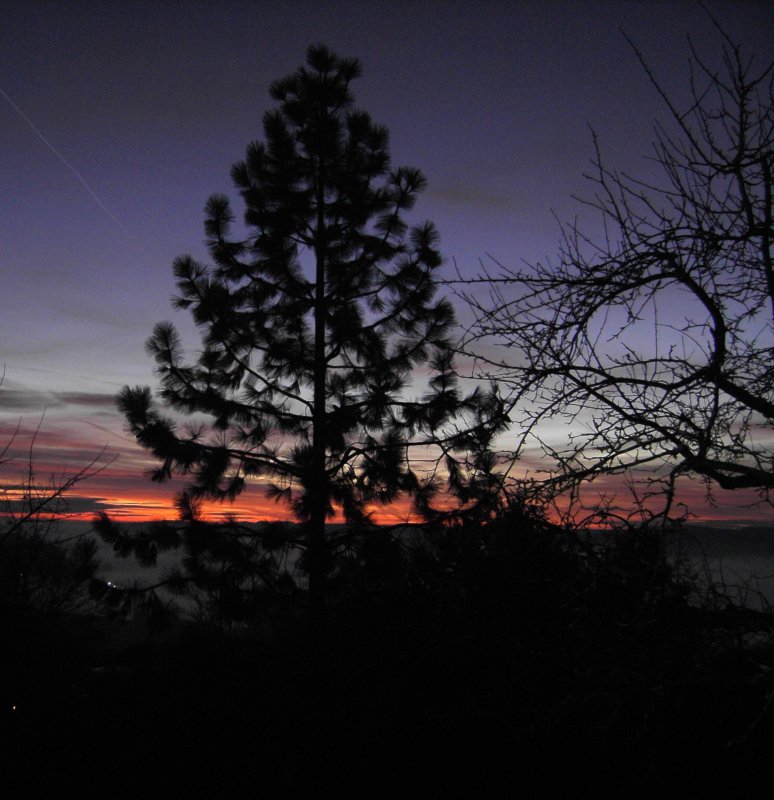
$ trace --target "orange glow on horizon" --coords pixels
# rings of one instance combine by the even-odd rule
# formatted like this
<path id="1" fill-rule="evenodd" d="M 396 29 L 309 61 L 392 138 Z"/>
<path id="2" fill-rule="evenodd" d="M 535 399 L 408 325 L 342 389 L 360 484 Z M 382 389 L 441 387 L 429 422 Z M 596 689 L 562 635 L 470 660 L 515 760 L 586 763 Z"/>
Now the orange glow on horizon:
<path id="1" fill-rule="evenodd" d="M 84 496 L 75 491 L 66 494 L 65 501 L 76 506 L 85 501 L 92 507 L 82 510 L 65 510 L 61 513 L 53 514 L 41 513 L 41 517 L 58 516 L 75 521 L 91 521 L 97 513 L 104 512 L 118 522 L 137 523 L 177 519 L 178 513 L 174 503 L 174 493 L 135 492 L 130 495 L 114 494 Z M 261 522 L 293 521 L 293 516 L 289 508 L 283 503 L 275 503 L 259 496 L 239 499 L 233 503 L 209 501 L 202 503 L 202 519 L 209 522 L 217 522 L 232 518 L 242 522 Z M 381 525 L 419 522 L 420 518 L 413 512 L 410 498 L 402 498 L 388 506 L 377 506 L 367 509 L 375 523 Z M 338 511 L 328 522 L 335 523 L 344 523 L 344 516 Z M 13 500 L 22 500 L 20 492 L 14 492 Z M 8 515 L 0 512 L 0 516 Z"/>
<path id="2" fill-rule="evenodd" d="M 102 510 L 118 521 L 143 522 L 178 518 L 173 498 L 184 488 L 185 480 L 179 477 L 162 484 L 150 482 L 149 471 L 157 465 L 139 446 L 122 444 L 106 452 L 102 471 L 75 485 L 65 496 L 69 507 L 64 514 L 67 519 L 89 521 Z M 65 424 L 57 425 L 52 422 L 35 434 L 29 430 L 14 437 L 13 429 L 0 436 L 0 441 L 13 442 L 14 446 L 6 455 L 0 480 L 0 500 L 6 501 L 6 509 L 0 508 L 0 516 L 10 516 L 9 504 L 17 515 L 25 513 L 25 484 L 32 479 L 44 494 L 82 469 L 88 469 L 101 451 L 94 441 Z M 673 517 L 688 511 L 687 522 L 723 524 L 774 524 L 774 509 L 753 490 L 723 491 L 714 486 L 711 497 L 703 480 L 683 478 L 678 481 Z M 214 521 L 232 517 L 244 522 L 293 520 L 293 514 L 287 504 L 274 502 L 266 498 L 259 483 L 254 483 L 233 503 L 208 502 L 203 505 L 203 519 Z M 601 497 L 624 517 L 637 507 L 632 485 L 627 485 L 621 475 L 603 475 L 583 487 L 583 508 L 590 509 L 598 505 Z M 374 506 L 368 509 L 377 525 L 419 522 L 410 498 L 404 497 L 387 506 Z M 641 496 L 653 487 L 652 477 L 644 472 L 635 476 Z M 519 463 L 523 471 L 539 475 L 539 462 L 524 457 Z M 656 497 L 647 502 L 653 510 L 664 499 Z M 560 505 L 549 517 L 558 522 L 562 509 Z M 34 471 L 29 463 L 34 442 Z M 340 512 L 330 522 L 343 522 Z"/>
<path id="3" fill-rule="evenodd" d="M 109 470 L 77 486 L 65 495 L 65 502 L 70 506 L 60 515 L 70 520 L 89 521 L 102 510 L 119 522 L 146 522 L 177 519 L 178 515 L 173 499 L 183 485 L 143 483 L 134 476 Z M 687 521 L 695 523 L 755 524 L 774 520 L 773 509 L 753 490 L 722 491 L 714 489 L 714 504 L 708 500 L 706 488 L 700 481 L 685 480 L 679 488 L 673 509 L 673 516 L 679 516 L 682 509 L 688 509 Z M 202 507 L 202 517 L 208 521 L 219 521 L 231 517 L 243 522 L 268 521 L 290 521 L 294 518 L 288 505 L 268 500 L 257 486 L 247 491 L 233 503 L 205 502 Z M 612 509 L 624 516 L 631 513 L 635 506 L 631 493 L 614 475 L 586 486 L 583 507 L 587 510 L 599 505 L 600 496 L 606 498 Z M 387 506 L 373 506 L 367 509 L 375 523 L 385 525 L 422 521 L 414 511 L 410 497 L 403 497 Z M 24 500 L 24 492 L 18 483 L 0 486 L 1 498 L 17 504 Z M 568 507 L 560 502 L 548 514 L 550 521 L 558 522 Z M 645 505 L 655 511 L 661 499 L 657 497 Z M 343 517 L 339 511 L 330 521 L 334 523 L 344 522 Z M 582 518 L 584 512 L 580 509 L 575 518 Z M 9 512 L 0 510 L 0 516 L 9 516 Z M 25 513 L 19 508 L 17 515 Z"/>

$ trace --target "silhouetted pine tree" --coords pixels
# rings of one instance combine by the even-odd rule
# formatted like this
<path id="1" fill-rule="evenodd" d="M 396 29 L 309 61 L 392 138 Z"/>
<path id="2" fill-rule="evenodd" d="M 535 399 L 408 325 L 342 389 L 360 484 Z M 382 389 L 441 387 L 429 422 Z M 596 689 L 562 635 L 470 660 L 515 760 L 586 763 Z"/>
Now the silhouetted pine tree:
<path id="1" fill-rule="evenodd" d="M 273 497 L 288 500 L 296 517 L 305 522 L 311 616 L 322 608 L 326 570 L 325 523 L 339 506 L 349 523 L 367 523 L 369 505 L 389 503 L 402 492 L 419 492 L 431 485 L 411 467 L 410 449 L 434 447 L 435 464 L 453 464 L 454 456 L 500 421 L 492 398 L 477 392 L 463 398 L 456 383 L 449 337 L 455 314 L 447 300 L 436 299 L 436 271 L 441 264 L 436 228 L 428 222 L 410 228 L 404 219 L 426 181 L 416 168 L 390 168 L 387 130 L 354 106 L 350 83 L 360 75 L 360 64 L 319 46 L 309 48 L 306 66 L 270 86 L 279 108 L 264 115 L 264 141 L 248 145 L 246 159 L 232 167 L 232 177 L 246 204 L 244 238 L 233 237 L 234 214 L 225 195 L 213 195 L 207 203 L 205 229 L 213 266 L 206 266 L 185 255 L 173 263 L 180 291 L 175 307 L 189 309 L 203 332 L 203 349 L 195 364 L 184 364 L 180 339 L 171 323 L 158 323 L 146 347 L 156 360 L 161 381 L 160 401 L 179 415 L 210 415 L 211 426 L 181 425 L 161 412 L 149 388 L 123 388 L 118 402 L 136 438 L 162 462 L 153 479 L 161 482 L 175 473 L 191 476 L 193 497 L 227 499 L 237 497 L 249 479 L 258 479 Z M 430 377 L 426 391 L 409 398 L 411 372 L 420 365 Z M 448 423 L 469 410 L 475 422 L 448 431 Z"/>

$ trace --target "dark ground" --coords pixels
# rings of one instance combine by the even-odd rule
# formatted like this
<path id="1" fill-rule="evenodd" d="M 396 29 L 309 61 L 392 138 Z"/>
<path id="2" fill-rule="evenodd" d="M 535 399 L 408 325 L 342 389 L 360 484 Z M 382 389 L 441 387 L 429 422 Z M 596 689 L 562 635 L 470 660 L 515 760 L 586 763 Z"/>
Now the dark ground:
<path id="1" fill-rule="evenodd" d="M 249 628 L 230 636 L 202 623 L 153 633 L 136 624 L 131 636 L 108 634 L 109 626 L 86 619 L 4 618 L 4 640 L 12 644 L 2 666 L 2 778 L 20 780 L 26 793 L 131 798 L 170 795 L 309 797 L 333 791 L 339 797 L 542 797 L 552 789 L 562 797 L 760 797 L 757 779 L 769 779 L 774 743 L 774 617 L 723 603 L 700 609 L 686 601 L 687 585 L 638 540 L 592 561 L 544 536 L 530 536 L 485 541 L 475 552 L 447 551 L 432 570 L 415 561 L 375 571 L 367 563 L 339 595 L 317 644 L 306 635 L 301 604 L 278 628 Z"/>

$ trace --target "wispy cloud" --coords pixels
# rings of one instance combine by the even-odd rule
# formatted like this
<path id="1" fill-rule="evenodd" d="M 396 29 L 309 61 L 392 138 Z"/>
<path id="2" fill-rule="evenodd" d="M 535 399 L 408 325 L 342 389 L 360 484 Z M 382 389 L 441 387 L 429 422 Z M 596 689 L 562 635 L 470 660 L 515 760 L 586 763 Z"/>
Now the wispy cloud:
<path id="1" fill-rule="evenodd" d="M 428 194 L 435 198 L 468 208 L 476 208 L 488 211 L 514 211 L 520 207 L 520 203 L 516 197 L 483 190 L 469 184 L 445 184 L 441 182 L 429 187 Z"/>
<path id="2" fill-rule="evenodd" d="M 0 389 L 0 411 L 11 411 L 17 413 L 36 413 L 45 408 L 61 408 L 69 406 L 75 406 L 89 408 L 115 408 L 115 395 L 106 393 L 72 392 L 67 391 L 59 392 L 48 392 L 39 390 L 17 389 Z"/>
<path id="3" fill-rule="evenodd" d="M 4 363 L 9 375 L 18 371 L 27 372 L 49 374 L 47 375 L 63 376 L 69 378 L 76 378 L 80 381 L 87 381 L 91 383 L 106 385 L 118 388 L 122 385 L 120 382 L 96 378 L 91 375 L 85 375 L 73 373 L 69 371 L 38 367 L 31 367 L 26 365 L 9 362 Z"/>

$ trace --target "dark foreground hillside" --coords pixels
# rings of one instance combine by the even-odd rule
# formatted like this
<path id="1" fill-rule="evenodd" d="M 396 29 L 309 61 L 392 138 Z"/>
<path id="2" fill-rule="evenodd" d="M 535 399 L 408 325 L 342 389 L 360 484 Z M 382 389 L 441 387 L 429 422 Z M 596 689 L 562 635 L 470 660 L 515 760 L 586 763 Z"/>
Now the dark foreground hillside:
<path id="1" fill-rule="evenodd" d="M 663 559 L 659 537 L 645 533 L 621 534 L 603 544 L 585 542 L 516 511 L 489 526 L 431 532 L 411 546 L 375 531 L 335 569 L 326 629 L 315 641 L 306 635 L 302 594 L 282 599 L 265 596 L 262 614 L 228 635 L 203 622 L 152 633 L 130 645 L 93 619 L 4 618 L 4 638 L 14 644 L 3 666 L 3 776 L 21 778 L 28 791 L 49 793 L 67 788 L 85 796 L 129 797 L 182 796 L 191 790 L 206 796 L 315 796 L 331 789 L 340 797 L 541 796 L 551 788 L 566 796 L 760 796 L 754 779 L 768 772 L 774 741 L 774 618 L 721 603 L 702 609 L 689 602 L 690 583 Z"/>

